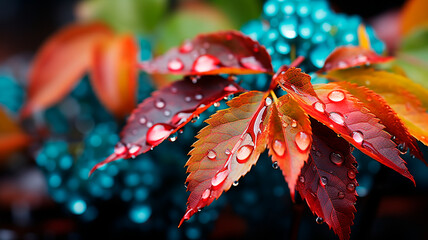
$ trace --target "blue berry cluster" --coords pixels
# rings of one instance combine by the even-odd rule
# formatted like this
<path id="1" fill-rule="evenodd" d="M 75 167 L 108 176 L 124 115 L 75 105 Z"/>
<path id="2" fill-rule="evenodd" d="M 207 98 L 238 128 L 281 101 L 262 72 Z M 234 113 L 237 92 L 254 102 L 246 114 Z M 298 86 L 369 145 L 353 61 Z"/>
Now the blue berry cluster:
<path id="1" fill-rule="evenodd" d="M 5 69 L 0 69 L 0 88 L 2 91 L 0 95 L 0 107 L 4 109 L 13 114 L 17 114 L 23 103 L 25 94 L 24 93 L 23 87 L 17 80 L 13 74 Z"/>

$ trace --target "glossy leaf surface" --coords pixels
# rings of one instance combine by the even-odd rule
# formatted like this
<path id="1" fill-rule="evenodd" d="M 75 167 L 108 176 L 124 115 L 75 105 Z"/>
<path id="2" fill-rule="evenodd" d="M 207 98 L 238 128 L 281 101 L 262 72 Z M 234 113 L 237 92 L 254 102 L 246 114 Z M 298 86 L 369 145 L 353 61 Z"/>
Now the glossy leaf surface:
<path id="1" fill-rule="evenodd" d="M 244 74 L 255 73 L 272 72 L 271 59 L 265 48 L 250 38 L 236 31 L 227 31 L 200 35 L 191 40 L 185 41 L 180 47 L 172 49 L 163 55 L 158 57 L 151 61 L 141 63 L 142 69 L 148 73 L 177 74 L 193 75 L 226 73 L 233 74 Z"/>
<path id="2" fill-rule="evenodd" d="M 217 76 L 204 76 L 200 77 L 187 77 L 153 93 L 152 96 L 146 99 L 133 111 L 121 133 L 121 139 L 115 148 L 115 152 L 102 162 L 98 163 L 91 171 L 91 173 L 98 168 L 109 162 L 122 158 L 127 158 L 139 155 L 148 151 L 159 144 L 177 131 L 190 121 L 216 102 L 221 100 L 228 95 L 243 91 L 243 89 L 233 81 Z"/>
<path id="3" fill-rule="evenodd" d="M 294 100 L 287 95 L 281 97 L 273 103 L 271 112 L 269 117 L 268 132 L 268 143 L 269 153 L 272 157 L 272 161 L 277 163 L 282 172 L 289 187 L 291 196 L 294 199 L 295 186 L 302 167 L 307 160 L 309 155 L 311 142 L 312 142 L 312 133 L 309 118 L 303 110 L 298 105 Z"/>
<path id="4" fill-rule="evenodd" d="M 410 133 L 426 145 L 428 145 L 428 115 L 426 111 L 426 104 L 428 107 L 428 92 L 423 87 L 400 75 L 382 71 L 376 71 L 372 69 L 351 69 L 347 70 L 333 71 L 327 74 L 327 76 L 330 80 L 339 81 L 345 81 L 357 84 L 361 86 L 365 86 L 382 96 L 385 100 L 403 121 L 404 125 L 408 128 Z"/>
<path id="5" fill-rule="evenodd" d="M 319 100 L 317 101 L 315 97 L 311 95 L 292 87 L 293 86 L 285 76 L 289 75 L 287 73 L 278 75 L 278 80 L 284 89 L 293 97 L 310 116 L 316 119 L 329 127 L 348 141 L 364 153 L 383 164 L 393 169 L 414 182 L 412 175 L 408 171 L 404 160 L 399 156 L 399 152 L 396 148 L 396 144 L 391 139 L 392 136 L 383 130 L 385 128 L 379 121 L 364 105 L 348 92 L 333 83 L 322 85 L 316 85 L 316 96 Z M 302 85 L 309 89 L 313 90 L 310 83 L 306 77 L 302 76 Z M 298 75 L 294 75 L 292 82 L 296 81 Z M 287 71 L 297 71 L 292 68 Z"/>
<path id="6" fill-rule="evenodd" d="M 96 44 L 93 51 L 91 75 L 91 79 L 94 90 L 100 100 L 106 108 L 120 118 L 125 116 L 131 112 L 135 108 L 136 102 L 137 76 L 137 58 L 138 48 L 133 38 L 130 34 L 112 39 L 107 39 Z"/>
<path id="7" fill-rule="evenodd" d="M 358 86 L 358 85 L 346 82 L 338 82 L 337 84 L 357 98 L 363 103 L 366 108 L 378 118 L 380 119 L 380 123 L 384 125 L 387 132 L 393 136 L 393 141 L 399 145 L 406 146 L 408 147 L 413 155 L 422 160 L 423 160 L 422 154 L 420 150 L 416 140 L 410 133 L 396 113 L 381 96 L 367 88 L 363 86 Z"/>
<path id="8" fill-rule="evenodd" d="M 68 94 L 84 74 L 90 68 L 92 50 L 95 44 L 101 40 L 112 37 L 112 33 L 109 28 L 101 24 L 94 23 L 92 24 L 80 24 L 70 25 L 54 35 L 46 42 L 36 56 L 29 74 L 28 99 L 21 113 L 21 117 L 27 117 L 36 111 L 42 110 L 54 104 L 59 101 Z"/>
<path id="9" fill-rule="evenodd" d="M 393 59 L 392 57 L 384 57 L 377 54 L 373 51 L 362 47 L 354 46 L 343 46 L 335 49 L 327 58 L 323 67 L 318 72 L 326 72 L 339 69 L 344 69 L 359 66 L 373 64 L 383 63 L 389 61 Z"/>
<path id="10" fill-rule="evenodd" d="M 356 209 L 354 205 L 357 195 L 355 190 L 358 185 L 356 178 L 357 171 L 355 158 L 351 155 L 351 147 L 348 142 L 338 136 L 328 128 L 315 120 L 313 120 L 313 143 L 310 158 L 303 168 L 297 184 L 297 189 L 302 197 L 308 204 L 313 213 L 324 220 L 330 228 L 332 228 L 341 240 L 350 239 L 350 227 L 353 223 L 354 215 Z"/>
<path id="11" fill-rule="evenodd" d="M 190 193 L 187 205 L 187 210 L 180 224 L 185 220 L 187 220 L 200 209 L 208 205 L 231 187 L 234 182 L 239 180 L 240 177 L 246 174 L 257 161 L 260 154 L 266 149 L 266 138 L 264 132 L 267 122 L 265 122 L 266 116 L 269 106 L 269 100 L 265 101 L 267 94 L 261 92 L 253 91 L 241 95 L 228 102 L 230 108 L 219 111 L 213 115 L 206 121 L 209 125 L 201 130 L 197 136 L 198 140 L 193 144 L 193 148 L 189 153 L 191 156 L 186 164 L 189 174 L 187 178 L 188 186 Z"/>

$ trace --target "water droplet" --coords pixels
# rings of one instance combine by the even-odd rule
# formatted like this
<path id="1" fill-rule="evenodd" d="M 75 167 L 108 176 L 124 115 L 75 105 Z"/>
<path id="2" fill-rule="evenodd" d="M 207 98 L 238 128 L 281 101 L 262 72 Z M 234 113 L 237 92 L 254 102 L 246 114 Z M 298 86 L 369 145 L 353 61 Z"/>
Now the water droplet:
<path id="1" fill-rule="evenodd" d="M 195 123 L 199 118 L 199 115 L 196 115 L 192 117 L 191 122 L 191 123 Z"/>
<path id="2" fill-rule="evenodd" d="M 269 97 L 268 96 L 265 100 L 265 102 L 266 106 L 270 106 L 272 103 L 272 99 Z"/>
<path id="3" fill-rule="evenodd" d="M 347 176 L 348 174 L 348 176 L 351 180 L 356 178 L 356 172 L 352 170 L 349 170 Z"/>
<path id="4" fill-rule="evenodd" d="M 254 56 L 248 56 L 250 57 L 245 57 L 240 59 L 240 63 L 244 68 L 253 70 L 258 71 L 262 71 L 264 69 Z"/>
<path id="5" fill-rule="evenodd" d="M 345 95 L 343 91 L 337 90 L 335 90 L 331 92 L 328 95 L 328 99 L 334 102 L 340 102 L 344 100 L 345 99 Z"/>
<path id="6" fill-rule="evenodd" d="M 150 121 L 148 121 L 146 125 L 148 128 L 152 127 L 153 125 L 154 124 Z"/>
<path id="7" fill-rule="evenodd" d="M 298 148 L 302 151 L 303 151 L 307 150 L 310 144 L 310 137 L 304 132 L 299 132 L 295 137 L 295 142 Z"/>
<path id="8" fill-rule="evenodd" d="M 343 118 L 342 114 L 334 112 L 332 112 L 329 114 L 329 118 L 334 122 L 338 124 L 343 126 L 345 124 L 344 117 Z"/>
<path id="9" fill-rule="evenodd" d="M 146 137 L 146 141 L 148 145 L 156 145 L 163 141 L 163 140 L 169 136 L 173 128 L 172 126 L 165 124 L 163 124 L 159 123 L 161 124 L 156 124 L 151 127 L 148 131 Z"/>
<path id="10" fill-rule="evenodd" d="M 165 107 L 165 101 L 162 99 L 157 99 L 155 102 L 155 107 L 159 109 L 161 109 Z"/>
<path id="11" fill-rule="evenodd" d="M 139 123 L 143 125 L 146 124 L 147 120 L 144 116 L 139 119 Z"/>
<path id="12" fill-rule="evenodd" d="M 324 221 L 324 219 L 320 217 L 317 217 L 316 220 L 317 225 L 318 224 L 322 224 Z"/>
<path id="13" fill-rule="evenodd" d="M 177 93 L 178 91 L 179 90 L 175 87 L 171 87 L 171 92 L 173 93 Z"/>
<path id="14" fill-rule="evenodd" d="M 317 157 L 321 157 L 321 155 L 322 155 L 320 151 L 316 151 L 315 154 Z"/>
<path id="15" fill-rule="evenodd" d="M 177 140 L 178 136 L 177 132 L 169 136 L 169 141 L 171 142 L 175 142 Z"/>
<path id="16" fill-rule="evenodd" d="M 274 169 L 278 169 L 279 167 L 277 160 L 276 162 L 275 160 L 272 164 L 272 168 Z"/>
<path id="17" fill-rule="evenodd" d="M 356 143 L 361 144 L 364 140 L 363 134 L 359 131 L 356 131 L 352 133 L 352 137 Z"/>
<path id="18" fill-rule="evenodd" d="M 234 185 L 235 187 L 239 185 L 239 181 L 234 181 L 233 183 L 233 187 Z"/>
<path id="19" fill-rule="evenodd" d="M 238 150 L 236 156 L 238 163 L 245 163 L 248 159 L 253 151 L 254 147 L 250 145 L 243 145 L 245 146 L 241 146 Z"/>
<path id="20" fill-rule="evenodd" d="M 184 185 L 184 186 L 187 190 L 188 186 L 188 182 L 185 182 Z"/>
<path id="21" fill-rule="evenodd" d="M 196 100 L 201 100 L 203 97 L 203 95 L 201 94 L 196 94 L 195 97 Z"/>
<path id="22" fill-rule="evenodd" d="M 164 116 L 168 116 L 167 117 L 171 115 L 171 111 L 167 110 L 164 111 Z"/>
<path id="23" fill-rule="evenodd" d="M 225 153 L 228 157 L 231 153 L 229 149 L 226 149 L 225 152 Z"/>
<path id="24" fill-rule="evenodd" d="M 229 92 L 234 92 L 238 91 L 238 89 L 235 85 L 231 84 L 230 84 L 224 88 L 224 91 Z"/>
<path id="25" fill-rule="evenodd" d="M 284 155 L 286 148 L 285 144 L 284 142 L 279 140 L 275 140 L 273 143 L 272 147 L 274 152 L 279 156 L 280 156 L 280 157 Z"/>
<path id="26" fill-rule="evenodd" d="M 210 150 L 207 155 L 208 159 L 213 160 L 215 159 L 217 155 L 215 151 L 211 150 Z"/>
<path id="27" fill-rule="evenodd" d="M 193 84 L 196 84 L 200 78 L 200 76 L 192 76 L 190 77 Z"/>
<path id="28" fill-rule="evenodd" d="M 291 126 L 294 128 L 297 127 L 297 123 L 296 120 L 292 120 Z"/>
<path id="29" fill-rule="evenodd" d="M 140 145 L 131 145 L 131 146 L 128 151 L 129 154 L 131 155 L 135 155 L 140 151 L 141 147 Z"/>
<path id="30" fill-rule="evenodd" d="M 408 150 L 408 149 L 405 143 L 400 143 L 397 147 L 401 154 L 406 154 Z"/>
<path id="31" fill-rule="evenodd" d="M 178 132 L 181 134 L 184 132 L 183 128 L 182 130 L 181 128 Z"/>
<path id="32" fill-rule="evenodd" d="M 126 146 L 121 142 L 120 142 L 118 143 L 117 143 L 114 149 L 114 153 L 119 156 L 126 154 L 127 150 Z"/>
<path id="33" fill-rule="evenodd" d="M 305 180 L 304 176 L 299 176 L 299 180 L 302 184 L 303 182 L 304 184 Z"/>
<path id="34" fill-rule="evenodd" d="M 220 62 L 217 58 L 211 55 L 200 55 L 195 61 L 192 68 L 194 72 L 207 72 L 212 71 L 218 68 L 219 68 Z"/>
<path id="35" fill-rule="evenodd" d="M 214 107 L 219 107 L 220 106 L 220 102 L 216 102 L 212 105 L 214 105 Z"/>
<path id="36" fill-rule="evenodd" d="M 180 59 L 176 58 L 177 59 L 173 59 L 168 62 L 167 66 L 169 71 L 174 72 L 180 71 L 184 68 L 184 64 L 183 63 Z"/>
<path id="37" fill-rule="evenodd" d="M 345 193 L 341 191 L 338 192 L 338 197 L 339 199 L 343 199 L 345 197 Z"/>
<path id="38" fill-rule="evenodd" d="M 343 164 L 344 160 L 344 158 L 340 153 L 332 152 L 330 155 L 330 159 L 333 164 L 334 162 L 334 164 L 339 166 Z"/>
<path id="39" fill-rule="evenodd" d="M 189 41 L 184 42 L 180 47 L 179 50 L 181 53 L 187 53 L 193 50 L 193 44 Z"/>
<path id="40" fill-rule="evenodd" d="M 349 183 L 347 186 L 347 190 L 351 192 L 354 192 L 355 190 L 355 184 L 353 183 Z"/>
<path id="41" fill-rule="evenodd" d="M 358 166 L 359 166 L 357 162 L 355 162 L 351 164 L 356 168 L 358 168 Z"/>
<path id="42" fill-rule="evenodd" d="M 225 169 L 217 173 L 213 179 L 211 181 L 212 186 L 215 187 L 219 186 L 220 184 L 224 182 L 228 175 L 228 173 L 227 169 Z"/>
<path id="43" fill-rule="evenodd" d="M 327 177 L 324 176 L 320 178 L 320 181 L 321 185 L 326 186 L 328 184 L 328 180 Z"/>
<path id="44" fill-rule="evenodd" d="M 184 98 L 185 102 L 190 102 L 191 101 L 191 97 L 189 96 L 187 96 Z"/>
<path id="45" fill-rule="evenodd" d="M 201 200 L 205 200 L 208 199 L 211 193 L 211 190 L 210 189 L 206 189 L 203 193 L 201 198 L 203 199 Z"/>
<path id="46" fill-rule="evenodd" d="M 325 110 L 325 106 L 324 104 L 320 102 L 316 102 L 315 104 L 314 102 L 314 108 L 319 112 L 323 113 Z"/>

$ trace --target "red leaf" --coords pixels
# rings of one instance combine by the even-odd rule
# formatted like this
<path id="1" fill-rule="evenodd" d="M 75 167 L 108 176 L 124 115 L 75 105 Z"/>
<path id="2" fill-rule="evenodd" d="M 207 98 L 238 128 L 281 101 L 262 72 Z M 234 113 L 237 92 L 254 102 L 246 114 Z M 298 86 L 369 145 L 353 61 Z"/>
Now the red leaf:
<path id="1" fill-rule="evenodd" d="M 123 117 L 130 113 L 135 107 L 136 102 L 137 68 L 137 55 L 138 51 L 137 46 L 132 36 L 128 35 L 117 37 L 118 38 L 106 39 L 96 44 L 93 52 L 91 78 L 94 90 L 100 100 L 106 108 L 118 117 Z"/>
<path id="2" fill-rule="evenodd" d="M 370 64 L 375 64 L 387 62 L 392 60 L 392 57 L 387 57 L 381 56 L 377 54 L 371 50 L 356 46 L 342 46 L 335 49 L 327 58 L 323 67 L 317 72 L 326 72 L 339 69 L 344 69 L 359 66 Z"/>
<path id="3" fill-rule="evenodd" d="M 84 74 L 88 70 L 90 66 L 92 50 L 94 46 L 98 41 L 111 37 L 112 33 L 110 29 L 104 25 L 96 23 L 90 24 L 80 24 L 70 25 L 54 35 L 46 42 L 36 56 L 29 74 L 28 99 L 21 112 L 21 117 L 27 117 L 31 114 L 36 111 L 42 110 L 54 104 L 67 95 Z"/>
<path id="4" fill-rule="evenodd" d="M 271 59 L 265 48 L 255 41 L 239 32 L 233 31 L 226 31 L 207 34 L 199 35 L 192 40 L 187 41 L 177 48 L 173 48 L 165 54 L 147 62 L 143 62 L 141 66 L 143 70 L 149 73 L 174 74 L 196 75 L 207 74 L 240 74 L 263 73 L 272 73 Z"/>
<path id="5" fill-rule="evenodd" d="M 190 194 L 187 205 L 187 210 L 180 223 L 188 219 L 200 209 L 208 205 L 231 187 L 234 182 L 247 173 L 250 169 L 257 161 L 260 154 L 266 149 L 265 127 L 266 114 L 270 104 L 272 103 L 271 99 L 265 100 L 268 94 L 260 92 L 253 91 L 243 94 L 227 103 L 231 108 L 219 111 L 213 115 L 206 121 L 209 125 L 201 130 L 197 136 L 198 140 L 193 145 L 194 148 L 189 153 L 191 156 L 186 164 L 189 175 L 187 179 Z"/>
<path id="6" fill-rule="evenodd" d="M 380 123 L 384 125 L 387 132 L 393 136 L 395 143 L 400 144 L 409 148 L 412 154 L 426 163 L 423 157 L 416 140 L 409 132 L 407 128 L 400 119 L 397 114 L 388 104 L 381 96 L 369 89 L 363 86 L 346 82 L 338 82 L 337 84 L 344 89 L 348 91 L 355 97 L 359 99 L 370 112 L 380 119 Z"/>
<path id="7" fill-rule="evenodd" d="M 399 152 L 396 148 L 396 144 L 391 139 L 391 135 L 383 130 L 385 128 L 379 121 L 364 105 L 348 92 L 333 83 L 322 85 L 318 85 L 314 95 L 299 90 L 303 88 L 295 88 L 285 76 L 292 75 L 286 73 L 278 75 L 278 81 L 281 85 L 300 105 L 309 115 L 328 126 L 364 153 L 383 164 L 393 169 L 414 182 L 415 181 L 405 165 L 405 161 L 399 156 Z M 291 68 L 287 71 L 293 72 L 293 79 L 290 81 L 295 82 L 301 74 L 301 85 L 308 89 L 314 90 L 306 74 L 300 72 L 300 69 Z"/>
<path id="8" fill-rule="evenodd" d="M 338 236 L 342 240 L 350 238 L 350 227 L 353 223 L 354 215 L 356 211 L 354 205 L 357 196 L 355 189 L 358 184 L 356 180 L 357 169 L 356 168 L 357 163 L 351 153 L 351 147 L 345 140 L 337 136 L 333 131 L 316 121 L 312 121 L 313 135 L 313 143 L 310 158 L 303 168 L 297 184 L 297 188 L 303 199 L 305 199 L 313 213 L 321 217 Z"/>
<path id="9" fill-rule="evenodd" d="M 294 192 L 297 179 L 304 164 L 308 158 L 312 139 L 311 137 L 312 133 L 309 118 L 306 114 L 290 96 L 288 95 L 283 96 L 273 103 L 269 119 L 268 132 L 268 143 L 269 153 L 272 157 L 272 161 L 277 163 L 282 172 L 289 187 L 292 198 L 294 200 Z"/>
<path id="10" fill-rule="evenodd" d="M 91 171 L 91 173 L 100 167 L 112 161 L 122 158 L 127 158 L 139 155 L 148 151 L 176 132 L 186 124 L 216 102 L 231 94 L 244 91 L 241 87 L 234 82 L 219 76 L 202 76 L 195 83 L 196 77 L 187 77 L 153 93 L 152 96 L 146 99 L 133 111 L 121 133 L 121 139 L 115 148 L 115 152 L 105 160 L 97 164 Z"/>

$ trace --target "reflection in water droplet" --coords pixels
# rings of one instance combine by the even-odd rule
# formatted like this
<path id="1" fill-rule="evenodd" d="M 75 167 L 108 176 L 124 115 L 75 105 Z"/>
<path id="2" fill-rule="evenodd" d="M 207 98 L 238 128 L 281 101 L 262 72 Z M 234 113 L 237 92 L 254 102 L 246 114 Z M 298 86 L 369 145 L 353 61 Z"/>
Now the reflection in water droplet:
<path id="1" fill-rule="evenodd" d="M 201 200 L 205 200 L 208 199 L 211 193 L 211 190 L 210 189 L 206 189 L 203 193 L 201 198 L 203 199 Z"/>
<path id="2" fill-rule="evenodd" d="M 348 176 L 351 180 L 356 178 L 356 172 L 352 170 L 349 170 L 348 172 Z"/>
<path id="3" fill-rule="evenodd" d="M 333 91 L 328 94 L 328 99 L 334 102 L 339 102 L 344 100 L 345 99 L 345 95 L 343 91 L 337 90 L 335 90 Z"/>
<path id="4" fill-rule="evenodd" d="M 355 184 L 353 183 L 349 183 L 347 186 L 347 190 L 351 192 L 355 191 Z"/>
<path id="5" fill-rule="evenodd" d="M 177 132 L 175 133 L 171 135 L 170 134 L 169 141 L 171 142 L 175 142 L 177 140 L 178 136 Z"/>
<path id="6" fill-rule="evenodd" d="M 265 100 L 266 107 L 267 106 L 268 106 L 272 104 L 272 99 L 269 97 L 268 96 Z"/>
<path id="7" fill-rule="evenodd" d="M 216 102 L 212 105 L 214 105 L 214 107 L 219 107 L 220 106 L 220 102 Z"/>
<path id="8" fill-rule="evenodd" d="M 191 123 L 194 123 L 200 118 L 199 115 L 194 115 L 196 116 L 193 116 L 192 120 L 191 118 Z"/>
<path id="9" fill-rule="evenodd" d="M 272 164 L 272 168 L 274 169 L 278 169 L 279 167 L 277 160 L 276 162 L 275 160 Z"/>
<path id="10" fill-rule="evenodd" d="M 275 140 L 273 143 L 272 147 L 274 152 L 279 156 L 280 156 L 280 157 L 284 155 L 286 148 L 285 144 L 284 142 L 279 140 Z"/>
<path id="11" fill-rule="evenodd" d="M 327 177 L 324 176 L 320 178 L 320 181 L 321 185 L 326 186 L 328 184 L 328 180 Z"/>
<path id="12" fill-rule="evenodd" d="M 238 150 L 236 156 L 238 163 L 245 163 L 248 159 L 253 151 L 254 147 L 250 145 L 243 145 L 245 146 L 241 146 Z"/>
<path id="13" fill-rule="evenodd" d="M 147 131 L 146 140 L 147 144 L 150 145 L 156 145 L 163 141 L 163 140 L 169 136 L 173 128 L 169 125 L 165 124 L 155 124 Z"/>
<path id="14" fill-rule="evenodd" d="M 352 137 L 356 143 L 361 144 L 364 140 L 363 134 L 359 131 L 356 131 L 352 133 Z"/>
<path id="15" fill-rule="evenodd" d="M 224 88 L 224 91 L 229 92 L 234 92 L 238 91 L 238 89 L 235 85 L 231 84 L 230 84 Z"/>
<path id="16" fill-rule="evenodd" d="M 400 143 L 397 147 L 401 154 L 406 154 L 408 150 L 408 149 L 405 143 Z"/>
<path id="17" fill-rule="evenodd" d="M 173 72 L 180 71 L 184 68 L 184 64 L 183 63 L 180 59 L 176 58 L 177 59 L 173 59 L 168 62 L 167 66 L 169 71 Z"/>
<path id="18" fill-rule="evenodd" d="M 223 169 L 225 170 L 218 172 L 215 176 L 211 181 L 212 186 L 215 187 L 216 187 L 223 183 L 227 177 L 228 173 L 227 169 Z"/>
<path id="19" fill-rule="evenodd" d="M 239 181 L 234 181 L 233 184 L 233 186 L 238 186 L 239 185 Z"/>
<path id="20" fill-rule="evenodd" d="M 345 123 L 344 118 L 340 113 L 332 112 L 329 114 L 329 118 L 334 122 L 338 124 L 343 126 Z"/>
<path id="21" fill-rule="evenodd" d="M 155 102 L 155 107 L 159 109 L 161 109 L 165 107 L 165 101 L 162 99 L 157 99 Z"/>
<path id="22" fill-rule="evenodd" d="M 114 149 L 114 153 L 119 156 L 126 154 L 127 150 L 126 146 L 121 142 L 120 142 L 118 143 L 117 143 Z"/>
<path id="23" fill-rule="evenodd" d="M 207 155 L 208 159 L 213 160 L 215 159 L 217 155 L 215 151 L 211 150 L 210 150 Z"/>
<path id="24" fill-rule="evenodd" d="M 304 132 L 299 132 L 295 137 L 295 142 L 298 148 L 302 151 L 303 151 L 307 150 L 310 144 L 310 139 L 309 135 Z"/>
<path id="25" fill-rule="evenodd" d="M 207 72 L 212 71 L 218 68 L 219 68 L 220 62 L 217 58 L 211 55 L 200 55 L 195 61 L 193 65 L 193 71 L 198 72 Z"/>
<path id="26" fill-rule="evenodd" d="M 134 155 L 138 153 L 140 151 L 141 147 L 140 145 L 131 145 L 131 146 L 128 151 L 128 152 L 130 155 Z"/>
<path id="27" fill-rule="evenodd" d="M 313 103 L 315 104 L 313 105 L 315 109 L 319 112 L 323 113 L 325 110 L 325 106 L 324 104 L 320 102 L 315 102 L 317 103 Z"/>
<path id="28" fill-rule="evenodd" d="M 343 199 L 345 197 L 345 193 L 341 191 L 338 192 L 338 197 L 339 199 Z"/>
<path id="29" fill-rule="evenodd" d="M 344 160 L 344 158 L 340 153 L 332 152 L 330 155 L 330 159 L 333 164 L 334 162 L 334 164 L 339 166 L 343 164 Z"/>

